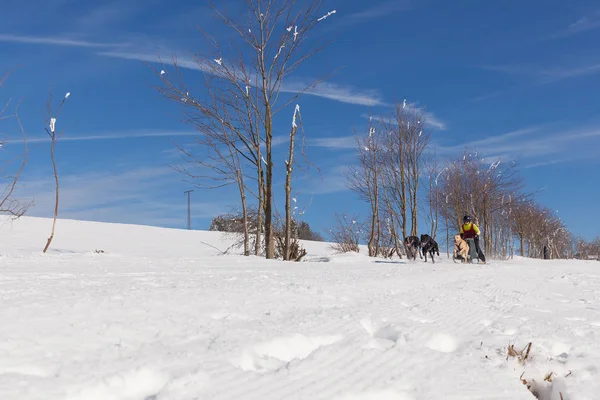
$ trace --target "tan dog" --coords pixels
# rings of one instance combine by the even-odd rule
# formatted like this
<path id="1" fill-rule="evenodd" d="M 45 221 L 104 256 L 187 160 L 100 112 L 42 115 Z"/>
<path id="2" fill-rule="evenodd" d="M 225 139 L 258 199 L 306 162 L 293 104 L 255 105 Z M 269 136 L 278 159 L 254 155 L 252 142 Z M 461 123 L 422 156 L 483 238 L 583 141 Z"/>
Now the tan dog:
<path id="1" fill-rule="evenodd" d="M 462 262 L 465 263 L 467 262 L 468 258 L 469 251 L 469 247 L 468 243 L 457 234 L 457 235 L 454 236 L 454 258 L 457 258 L 462 257 Z"/>

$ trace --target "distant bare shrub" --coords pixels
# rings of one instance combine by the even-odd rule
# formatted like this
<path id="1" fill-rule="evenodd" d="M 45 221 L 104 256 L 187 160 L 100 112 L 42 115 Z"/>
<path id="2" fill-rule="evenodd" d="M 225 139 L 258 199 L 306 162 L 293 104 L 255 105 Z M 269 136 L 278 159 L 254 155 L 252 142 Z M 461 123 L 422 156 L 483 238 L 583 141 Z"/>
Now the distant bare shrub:
<path id="1" fill-rule="evenodd" d="M 291 237 L 289 245 L 289 256 L 288 260 L 293 261 L 299 262 L 308 252 L 301 246 L 298 237 Z M 284 258 L 285 251 L 286 247 L 285 242 L 285 236 L 277 235 L 275 237 L 275 254 L 276 258 Z"/>
<path id="2" fill-rule="evenodd" d="M 338 213 L 335 213 L 335 225 L 330 231 L 331 242 L 333 243 L 330 247 L 334 250 L 342 253 L 351 252 L 359 252 L 359 243 L 362 229 L 360 222 L 356 219 L 349 219 L 344 213 L 341 217 Z"/>

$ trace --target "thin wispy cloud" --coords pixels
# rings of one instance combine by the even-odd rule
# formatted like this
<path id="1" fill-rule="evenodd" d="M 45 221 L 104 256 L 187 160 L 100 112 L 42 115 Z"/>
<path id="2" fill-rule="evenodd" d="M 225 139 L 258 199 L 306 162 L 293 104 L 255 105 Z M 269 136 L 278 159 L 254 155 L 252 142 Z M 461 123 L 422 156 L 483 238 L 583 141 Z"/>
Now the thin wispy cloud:
<path id="1" fill-rule="evenodd" d="M 381 98 L 378 90 L 372 90 L 358 89 L 348 85 L 342 85 L 333 83 L 323 82 L 316 87 L 304 92 L 305 95 L 320 97 L 344 103 L 351 104 L 369 106 L 383 106 L 387 104 Z M 281 88 L 281 92 L 294 93 L 298 93 L 308 86 L 308 83 L 296 82 L 284 82 Z"/>
<path id="2" fill-rule="evenodd" d="M 133 139 L 138 138 L 161 137 L 192 136 L 198 136 L 200 132 L 192 131 L 173 131 L 167 130 L 165 131 L 138 130 L 134 131 L 118 131 L 85 135 L 81 135 L 81 136 L 66 134 L 59 139 L 61 141 L 91 141 L 114 140 Z M 28 138 L 26 142 L 33 143 L 51 142 L 51 140 L 49 136 L 44 137 L 38 137 Z M 22 143 L 22 139 L 13 139 L 3 142 L 6 143 Z"/>
<path id="3" fill-rule="evenodd" d="M 532 87 L 555 83 L 564 80 L 592 75 L 600 73 L 600 63 L 591 63 L 591 64 L 579 66 L 557 67 L 548 68 L 536 66 L 514 65 L 479 66 L 479 68 L 490 71 L 511 75 L 528 77 L 529 78 L 526 84 L 520 83 L 507 87 L 473 97 L 469 101 L 474 102 L 478 102 L 495 98 L 500 96 L 507 95 L 515 96 L 519 92 L 526 91 Z"/>
<path id="4" fill-rule="evenodd" d="M 88 48 L 119 47 L 124 45 L 121 43 L 112 43 L 96 42 L 66 37 L 44 36 L 27 36 L 8 34 L 0 34 L 0 42 L 18 43 L 27 44 L 63 46 L 83 47 Z"/>
<path id="5" fill-rule="evenodd" d="M 441 130 L 445 130 L 448 128 L 447 127 L 446 123 L 437 118 L 432 112 L 424 112 L 424 114 L 425 124 L 437 129 Z"/>
<path id="6" fill-rule="evenodd" d="M 567 157 L 565 158 L 559 158 L 542 160 L 538 162 L 529 163 L 524 165 L 523 164 L 523 168 L 528 169 L 534 168 L 545 167 L 551 165 L 555 165 L 564 163 L 568 163 L 574 159 L 571 157 Z"/>
<path id="7" fill-rule="evenodd" d="M 98 5 L 74 20 L 73 23 L 75 31 L 84 30 L 88 32 L 100 29 L 104 29 L 124 21 L 126 17 L 132 14 L 139 6 L 132 2 L 112 1 L 114 2 L 98 2 Z"/>
<path id="8" fill-rule="evenodd" d="M 413 103 L 406 103 L 406 109 L 410 112 L 422 113 L 423 119 L 423 123 L 431 128 L 439 130 L 447 130 L 447 124 L 436 116 L 433 112 L 427 111 L 417 106 Z M 393 115 L 387 116 L 363 114 L 362 115 L 363 118 L 371 118 L 374 120 L 378 120 L 383 121 L 389 123 L 393 123 L 396 121 Z"/>
<path id="9" fill-rule="evenodd" d="M 494 98 L 505 94 L 511 91 L 511 90 L 515 90 L 522 87 L 523 86 L 519 86 L 518 88 L 512 87 L 514 88 L 507 89 L 505 88 L 497 90 L 476 96 L 469 99 L 469 101 L 474 102 L 478 102 Z"/>
<path id="10" fill-rule="evenodd" d="M 513 75 L 522 75 L 537 78 L 537 83 L 540 84 L 550 83 L 566 79 L 591 75 L 600 73 L 600 63 L 591 63 L 591 64 L 575 66 L 554 67 L 550 68 L 532 66 L 518 65 L 509 65 L 483 66 L 480 68 L 488 70 Z"/>
<path id="11" fill-rule="evenodd" d="M 122 59 L 155 63 L 166 63 L 170 64 L 171 60 L 170 59 L 166 60 L 162 58 L 157 54 L 134 52 L 105 51 L 97 53 L 98 55 L 103 56 Z M 203 67 L 191 57 L 187 56 L 176 57 L 177 67 L 193 70 L 208 72 L 210 71 Z"/>
<path id="12" fill-rule="evenodd" d="M 386 17 L 398 12 L 407 10 L 410 6 L 410 1 L 406 0 L 389 0 L 373 5 L 372 7 L 353 13 L 345 14 L 343 9 L 338 11 L 337 9 L 338 17 L 332 26 L 338 27 L 352 25 L 365 22 L 379 18 Z"/>
<path id="13" fill-rule="evenodd" d="M 550 38 L 561 38 L 568 37 L 599 29 L 600 29 L 600 10 L 596 10 L 588 15 L 582 17 L 576 21 L 570 24 L 565 28 L 555 34 L 551 35 Z"/>
<path id="14" fill-rule="evenodd" d="M 480 139 L 467 142 L 463 142 L 459 144 L 451 146 L 442 146 L 437 149 L 437 153 L 441 155 L 455 155 L 460 153 L 465 150 L 465 148 L 486 150 L 487 149 L 493 149 L 494 152 L 499 153 L 513 153 L 517 150 L 522 150 L 522 144 L 524 140 L 537 132 L 541 132 L 541 127 L 537 126 L 508 132 L 498 135 L 493 135 Z"/>
<path id="15" fill-rule="evenodd" d="M 348 191 L 349 189 L 346 183 L 346 175 L 349 170 L 349 165 L 336 165 L 323 173 L 319 178 L 315 178 L 311 180 L 305 179 L 299 179 L 297 185 L 297 189 L 299 192 L 313 195 L 324 195 Z"/>
<path id="16" fill-rule="evenodd" d="M 318 147 L 336 149 L 353 149 L 357 147 L 356 139 L 353 135 L 351 136 L 333 137 L 313 138 L 307 139 L 307 145 L 310 147 Z"/>
<path id="17" fill-rule="evenodd" d="M 476 140 L 450 146 L 436 146 L 436 152 L 441 158 L 456 157 L 466 150 L 476 152 L 483 156 L 495 158 L 510 159 L 523 159 L 529 167 L 547 165 L 556 162 L 579 161 L 597 157 L 595 149 L 600 145 L 600 127 L 593 127 L 576 129 L 562 130 L 545 126 L 534 126 Z M 587 145 L 582 148 L 581 141 L 585 141 Z"/>
<path id="18" fill-rule="evenodd" d="M 600 10 L 596 10 L 592 15 L 584 17 L 573 23 L 568 27 L 568 31 L 574 34 L 596 29 L 600 28 Z"/>
<path id="19" fill-rule="evenodd" d="M 347 85 L 342 85 L 334 83 L 322 82 L 317 86 L 305 91 L 304 94 L 306 95 L 324 98 L 348 104 L 371 106 L 385 106 L 386 104 L 377 90 L 360 89 Z M 98 54 L 102 56 L 142 61 L 153 63 L 161 63 L 161 59 L 157 55 L 146 53 L 112 52 L 99 52 Z M 206 68 L 189 56 L 176 57 L 177 65 L 181 68 L 211 73 L 215 73 L 212 68 Z M 311 84 L 300 80 L 290 80 L 282 84 L 280 91 L 284 93 L 298 93 L 306 89 Z"/>
<path id="20" fill-rule="evenodd" d="M 307 145 L 310 147 L 316 147 L 334 149 L 355 149 L 357 146 L 355 135 L 345 135 L 347 136 L 329 137 L 320 137 L 307 139 Z M 438 129 L 446 129 L 446 124 L 442 122 L 431 113 L 424 113 L 425 123 Z M 379 120 L 390 123 L 394 123 L 395 121 L 392 117 L 374 116 L 367 114 L 363 114 L 360 116 L 366 119 L 372 118 L 374 120 Z"/>
<path id="21" fill-rule="evenodd" d="M 168 196 L 176 172 L 166 166 L 162 167 L 145 166 L 139 167 L 131 166 L 118 172 L 94 171 L 73 174 L 65 173 L 61 174 L 61 187 L 60 198 L 61 202 L 60 217 L 63 218 L 122 223 L 138 223 L 163 226 L 184 225 L 184 218 L 187 207 L 182 193 L 176 196 Z M 52 217 L 54 203 L 54 183 L 50 176 L 22 179 L 18 187 L 17 198 L 34 199 L 34 205 L 27 214 L 32 216 Z M 221 202 L 208 202 L 205 196 L 200 203 L 193 203 L 195 218 L 209 218 L 221 212 L 225 211 Z M 156 201 L 157 197 L 164 200 Z"/>

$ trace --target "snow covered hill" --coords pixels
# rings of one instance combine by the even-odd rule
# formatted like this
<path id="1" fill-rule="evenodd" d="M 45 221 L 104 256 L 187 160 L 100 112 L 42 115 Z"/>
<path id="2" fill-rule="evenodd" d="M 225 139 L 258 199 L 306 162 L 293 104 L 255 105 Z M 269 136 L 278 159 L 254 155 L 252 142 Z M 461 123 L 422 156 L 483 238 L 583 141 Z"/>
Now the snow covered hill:
<path id="1" fill-rule="evenodd" d="M 26 217 L 0 228 L 0 399 L 108 399 L 112 400 L 233 399 L 394 399 L 536 399 L 521 380 L 525 380 L 542 400 L 588 400 L 600 398 L 600 263 L 593 261 L 548 261 L 519 259 L 465 267 L 443 258 L 436 263 L 376 260 L 360 255 L 336 255 L 323 243 L 308 242 L 306 263 L 286 263 L 236 255 L 220 255 L 232 242 L 218 233 L 87 222 L 59 220 L 50 253 L 41 255 L 52 220 Z M 531 342 L 531 349 L 522 363 L 517 353 L 507 357 L 511 344 L 518 353 Z"/>

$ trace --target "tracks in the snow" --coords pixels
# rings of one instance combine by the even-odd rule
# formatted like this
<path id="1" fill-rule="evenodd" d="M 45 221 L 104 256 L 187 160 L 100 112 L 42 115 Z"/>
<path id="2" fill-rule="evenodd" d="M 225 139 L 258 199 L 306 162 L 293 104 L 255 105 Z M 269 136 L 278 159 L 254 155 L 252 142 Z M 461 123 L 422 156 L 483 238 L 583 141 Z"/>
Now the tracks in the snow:
<path id="1" fill-rule="evenodd" d="M 345 280 L 331 286 L 329 282 L 308 282 L 288 282 L 288 286 L 281 281 L 301 279 L 294 276 L 279 276 L 271 283 L 289 289 L 287 298 L 295 300 L 261 326 L 263 339 L 257 343 L 249 343 L 233 351 L 231 360 L 237 360 L 255 346 L 273 346 L 271 350 L 254 353 L 251 365 L 261 364 L 272 367 L 257 371 L 252 368 L 243 368 L 235 361 L 221 367 L 214 375 L 214 385 L 210 385 L 206 395 L 212 399 L 267 399 L 294 398 L 333 399 L 348 394 L 372 393 L 379 390 L 406 398 L 437 393 L 435 388 L 418 388 L 413 384 L 425 376 L 443 374 L 462 353 L 469 354 L 480 342 L 479 334 L 492 324 L 508 315 L 527 291 L 533 291 L 540 282 L 538 278 L 521 281 L 518 287 L 498 285 L 494 280 L 495 274 L 478 270 L 460 272 L 451 270 L 417 276 L 413 279 L 388 279 L 390 270 L 376 283 L 363 281 L 356 271 L 345 271 Z M 275 353 L 291 354 L 307 340 L 317 342 L 324 337 L 336 337 L 337 340 L 315 346 L 310 351 L 282 362 Z M 334 295 L 346 299 L 336 307 L 331 305 Z M 297 343 L 289 339 L 291 334 L 302 335 Z M 282 325 L 287 327 L 287 336 L 280 331 Z M 319 291 L 320 285 L 327 286 L 327 291 Z M 285 296 L 285 290 L 278 290 L 278 295 Z M 348 283 L 355 286 L 350 290 Z M 278 327 L 273 333 L 271 327 Z"/>

